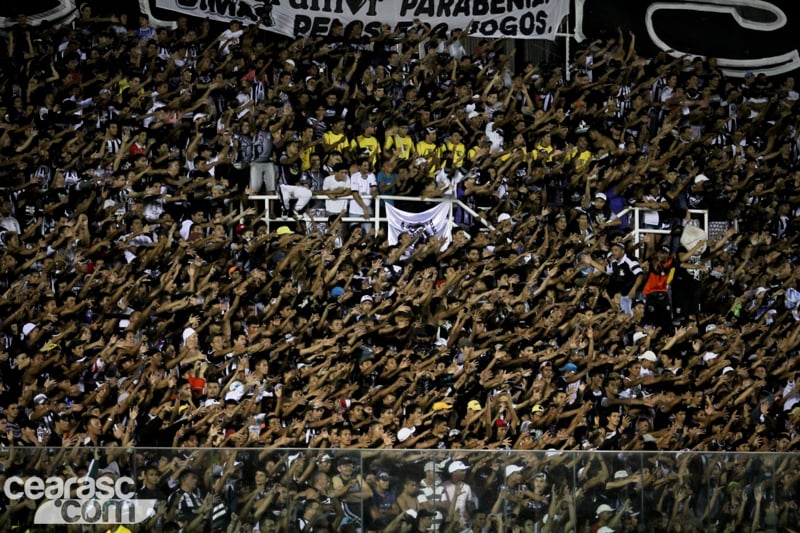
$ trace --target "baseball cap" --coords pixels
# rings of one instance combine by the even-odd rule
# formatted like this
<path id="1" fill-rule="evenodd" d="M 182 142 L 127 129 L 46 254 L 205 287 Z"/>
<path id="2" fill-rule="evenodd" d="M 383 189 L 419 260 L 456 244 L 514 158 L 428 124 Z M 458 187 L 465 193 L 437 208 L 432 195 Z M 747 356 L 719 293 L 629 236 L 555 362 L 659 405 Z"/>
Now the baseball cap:
<path id="1" fill-rule="evenodd" d="M 441 467 L 438 465 L 433 461 L 429 461 L 425 463 L 424 467 L 424 471 L 433 471 L 437 472 L 441 471 Z"/>
<path id="2" fill-rule="evenodd" d="M 607 195 L 601 192 L 597 192 L 595 195 L 596 200 L 597 199 L 601 199 L 605 201 L 607 201 Z"/>
<path id="3" fill-rule="evenodd" d="M 650 350 L 645 351 L 645 352 L 638 356 L 638 359 L 643 360 L 647 360 L 652 362 L 656 362 L 657 361 L 657 357 L 655 353 Z"/>
<path id="4" fill-rule="evenodd" d="M 615 510 L 610 505 L 606 504 L 602 504 L 598 506 L 596 510 L 596 514 L 599 515 L 604 512 L 612 512 Z"/>
<path id="5" fill-rule="evenodd" d="M 413 435 L 415 431 L 415 427 L 407 428 L 405 427 L 400 429 L 397 433 L 397 438 L 399 442 L 403 442 Z"/>
<path id="6" fill-rule="evenodd" d="M 342 295 L 345 291 L 343 287 L 338 286 L 336 286 L 332 288 L 330 292 L 331 296 L 337 297 Z"/>
<path id="7" fill-rule="evenodd" d="M 452 405 L 444 401 L 438 401 L 433 404 L 432 408 L 434 411 L 443 410 L 448 410 L 452 408 Z"/>
<path id="8" fill-rule="evenodd" d="M 457 460 L 451 463 L 448 467 L 448 472 L 451 473 L 468 470 L 470 468 L 464 462 Z"/>
<path id="9" fill-rule="evenodd" d="M 470 400 L 467 405 L 468 410 L 475 411 L 479 411 L 483 408 L 478 400 Z"/>
<path id="10" fill-rule="evenodd" d="M 568 362 L 560 368 L 558 369 L 562 372 L 568 371 L 571 372 L 575 372 L 577 371 L 577 367 L 574 363 Z"/>
<path id="11" fill-rule="evenodd" d="M 544 407 L 540 404 L 537 404 L 533 406 L 531 411 L 532 413 L 543 412 L 545 411 Z"/>
<path id="12" fill-rule="evenodd" d="M 370 295 L 363 295 L 360 300 L 360 302 L 370 301 L 371 302 L 373 301 L 373 297 Z"/>
<path id="13" fill-rule="evenodd" d="M 294 233 L 289 227 L 284 225 L 285 226 L 281 226 L 276 229 L 276 234 L 279 235 L 283 235 L 292 234 Z"/>
<path id="14" fill-rule="evenodd" d="M 514 464 L 506 466 L 505 470 L 505 474 L 506 478 L 514 474 L 523 470 L 523 467 L 518 465 L 512 465 Z"/>

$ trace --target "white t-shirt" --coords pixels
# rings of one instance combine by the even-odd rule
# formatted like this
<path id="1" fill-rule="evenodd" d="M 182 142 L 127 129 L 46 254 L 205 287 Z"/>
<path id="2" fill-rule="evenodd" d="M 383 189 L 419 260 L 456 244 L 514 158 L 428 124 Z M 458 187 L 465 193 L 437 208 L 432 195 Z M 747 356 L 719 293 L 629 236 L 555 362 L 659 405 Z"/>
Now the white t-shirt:
<path id="1" fill-rule="evenodd" d="M 351 179 L 349 175 L 342 181 L 336 180 L 335 175 L 328 175 L 323 182 L 323 191 L 335 191 L 343 189 L 351 190 Z M 327 212 L 332 213 L 339 213 L 345 211 L 348 207 L 349 199 L 330 199 L 325 201 L 325 207 Z"/>
<path id="2" fill-rule="evenodd" d="M 364 175 L 360 172 L 356 172 L 350 177 L 351 186 L 351 190 L 358 192 L 365 204 L 370 205 L 372 197 L 371 194 L 373 187 L 377 187 L 376 177 L 374 173 L 369 173 Z M 356 216 L 360 216 L 364 214 L 361 206 L 354 200 L 350 200 L 349 209 L 350 215 Z"/>
<path id="3" fill-rule="evenodd" d="M 243 33 L 241 29 L 235 32 L 231 31 L 230 29 L 226 29 L 220 36 L 220 54 L 223 56 L 227 56 L 230 51 L 230 47 L 235 45 L 239 43 L 239 39 Z"/>

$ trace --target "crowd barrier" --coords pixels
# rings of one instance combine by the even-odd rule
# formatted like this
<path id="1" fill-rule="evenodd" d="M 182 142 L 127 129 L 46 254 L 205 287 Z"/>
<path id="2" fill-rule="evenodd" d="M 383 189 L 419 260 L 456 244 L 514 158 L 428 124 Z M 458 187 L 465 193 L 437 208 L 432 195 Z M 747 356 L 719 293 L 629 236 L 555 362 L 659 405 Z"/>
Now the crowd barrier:
<path id="1" fill-rule="evenodd" d="M 494 230 L 494 225 L 486 218 L 481 210 L 475 210 L 458 199 L 451 197 L 433 197 L 429 198 L 391 195 L 380 195 L 370 199 L 372 213 L 368 216 L 343 216 L 342 221 L 350 223 L 372 223 L 376 235 L 381 223 L 387 223 L 386 211 L 381 204 L 388 202 L 400 201 L 418 205 L 420 210 L 443 202 L 449 204 L 448 221 L 452 227 L 455 223 L 455 210 L 460 209 L 487 229 Z M 645 235 L 669 235 L 673 231 L 660 227 L 653 227 L 647 224 L 646 216 L 657 212 L 650 209 L 635 207 L 626 207 L 615 216 L 624 220 L 633 244 L 638 245 Z M 263 221 L 267 224 L 267 228 L 270 232 L 273 225 L 281 225 L 295 219 L 288 216 L 280 206 L 281 200 L 277 194 L 267 194 L 265 195 L 249 195 L 249 201 L 259 203 Z M 708 210 L 689 209 L 688 212 L 694 224 L 710 234 L 711 227 Z M 329 219 L 324 213 L 313 213 L 296 217 L 301 220 L 323 223 Z M 315 200 L 330 199 L 325 195 L 314 195 Z M 343 196 L 338 199 L 352 199 L 352 196 Z"/>
<path id="2" fill-rule="evenodd" d="M 69 448 L 4 448 L 0 453 L 3 508 L 1 530 L 33 528 L 46 524 L 70 523 L 74 525 L 125 522 L 127 531 L 159 531 L 173 520 L 183 520 L 185 531 L 303 531 L 302 519 L 328 523 L 326 531 L 404 531 L 425 508 L 434 511 L 432 530 L 445 531 L 444 522 L 456 520 L 464 526 L 477 519 L 496 523 L 488 531 L 582 531 L 604 519 L 616 531 L 671 531 L 746 530 L 760 531 L 764 524 L 793 520 L 796 514 L 800 459 L 799 454 L 747 453 L 558 451 L 347 449 L 260 449 L 256 448 L 170 449 L 73 447 Z M 197 502 L 205 502 L 208 512 L 187 528 L 193 516 L 182 506 L 181 490 L 196 491 Z M 126 531 L 107 527 L 101 531 Z M 416 512 L 402 511 L 413 506 Z"/>

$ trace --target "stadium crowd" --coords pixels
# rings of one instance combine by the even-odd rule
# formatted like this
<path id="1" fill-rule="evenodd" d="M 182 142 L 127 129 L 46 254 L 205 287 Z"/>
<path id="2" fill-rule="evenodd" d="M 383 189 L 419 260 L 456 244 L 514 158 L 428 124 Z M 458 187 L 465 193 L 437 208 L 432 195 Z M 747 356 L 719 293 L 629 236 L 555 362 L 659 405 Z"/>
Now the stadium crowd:
<path id="1" fill-rule="evenodd" d="M 519 62 L 500 39 L 465 48 L 469 27 L 439 36 L 420 21 L 402 35 L 387 26 L 368 38 L 360 24 L 335 24 L 324 38 L 283 39 L 233 21 L 225 31 L 180 16 L 175 28 L 152 28 L 147 17 L 96 16 L 85 5 L 71 24 L 30 27 L 23 18 L 7 32 L 0 58 L 0 229 L 0 465 L 4 473 L 141 472 L 142 491 L 163 502 L 153 528 L 280 531 L 637 531 L 631 500 L 647 498 L 647 530 L 777 530 L 797 523 L 798 466 L 787 459 L 740 455 L 737 460 L 659 455 L 648 466 L 626 464 L 626 455 L 569 455 L 563 450 L 789 452 L 800 442 L 798 235 L 799 147 L 794 78 L 726 78 L 712 59 L 639 56 L 632 34 L 583 45 L 569 69 Z M 424 234 L 406 234 L 389 246 L 385 228 L 342 221 L 343 216 L 370 216 L 375 194 L 456 198 L 472 209 L 456 211 L 459 224 L 449 244 Z M 248 196 L 276 192 L 286 221 L 269 233 L 260 205 Z M 668 232 L 633 244 L 626 207 L 642 207 L 642 225 Z M 25 523 L 31 504 L 3 500 L 4 524 Z M 711 237 L 689 211 L 705 210 L 726 228 Z M 392 455 L 376 449 L 455 450 L 438 462 L 419 454 Z M 538 455 L 476 454 L 467 450 L 550 450 Z M 161 455 L 150 447 L 222 448 Z M 345 449 L 371 449 L 355 466 Z M 281 455 L 279 448 L 325 448 Z M 326 223 L 309 222 L 308 213 L 328 216 Z"/>

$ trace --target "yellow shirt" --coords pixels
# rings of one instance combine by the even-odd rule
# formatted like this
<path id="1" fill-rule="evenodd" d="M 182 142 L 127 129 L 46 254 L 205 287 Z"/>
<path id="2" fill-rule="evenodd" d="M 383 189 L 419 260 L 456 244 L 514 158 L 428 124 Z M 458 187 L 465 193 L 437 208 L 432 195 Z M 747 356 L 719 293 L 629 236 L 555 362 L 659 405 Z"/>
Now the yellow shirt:
<path id="1" fill-rule="evenodd" d="M 310 161 L 310 157 L 316 150 L 316 145 L 310 146 L 305 149 L 301 151 L 300 155 L 301 165 L 301 170 L 305 171 L 311 168 Z"/>
<path id="2" fill-rule="evenodd" d="M 466 149 L 464 143 L 459 143 L 455 145 L 450 141 L 446 141 L 439 149 L 439 154 L 442 159 L 445 152 L 452 152 L 452 157 L 455 168 L 463 166 L 466 153 Z"/>
<path id="3" fill-rule="evenodd" d="M 384 150 L 388 151 L 394 148 L 398 159 L 402 160 L 406 160 L 410 159 L 415 150 L 414 141 L 410 136 L 405 136 L 393 135 L 391 136 L 387 136 L 384 146 Z"/>
<path id="4" fill-rule="evenodd" d="M 591 161 L 592 157 L 592 153 L 588 150 L 580 152 L 578 148 L 574 148 L 568 152 L 566 158 L 566 162 L 572 162 L 575 169 L 580 169 L 587 165 Z"/>
<path id="5" fill-rule="evenodd" d="M 548 146 L 536 145 L 534 149 L 531 153 L 532 159 L 537 160 L 542 159 L 547 162 L 551 162 L 553 157 L 552 154 L 554 150 L 552 146 Z"/>
<path id="6" fill-rule="evenodd" d="M 417 157 L 424 157 L 429 165 L 435 157 L 439 149 L 437 145 L 433 143 L 429 143 L 424 140 L 421 141 L 416 144 L 416 153 Z M 433 178 L 437 170 L 436 165 L 431 165 L 429 171 L 429 177 Z"/>
<path id="7" fill-rule="evenodd" d="M 438 150 L 438 146 L 433 143 L 429 143 L 424 140 L 421 141 L 416 144 L 416 155 L 419 157 L 424 157 L 428 159 L 429 154 L 435 154 Z"/>
<path id="8" fill-rule="evenodd" d="M 523 146 L 524 147 L 519 147 L 513 148 L 509 151 L 501 156 L 500 159 L 502 161 L 506 161 L 517 151 L 522 151 L 523 155 L 523 161 L 527 155 L 527 151 L 525 147 Z"/>
<path id="9" fill-rule="evenodd" d="M 381 153 L 381 148 L 377 138 L 373 136 L 367 137 L 360 135 L 352 141 L 350 148 L 354 155 L 359 155 L 362 150 L 368 150 L 371 164 L 374 166 L 377 162 L 378 155 Z"/>
<path id="10" fill-rule="evenodd" d="M 329 131 L 324 133 L 323 138 L 323 144 L 324 142 L 326 152 L 337 151 L 346 151 L 350 146 L 350 142 L 345 133 L 337 134 L 331 131 Z"/>

